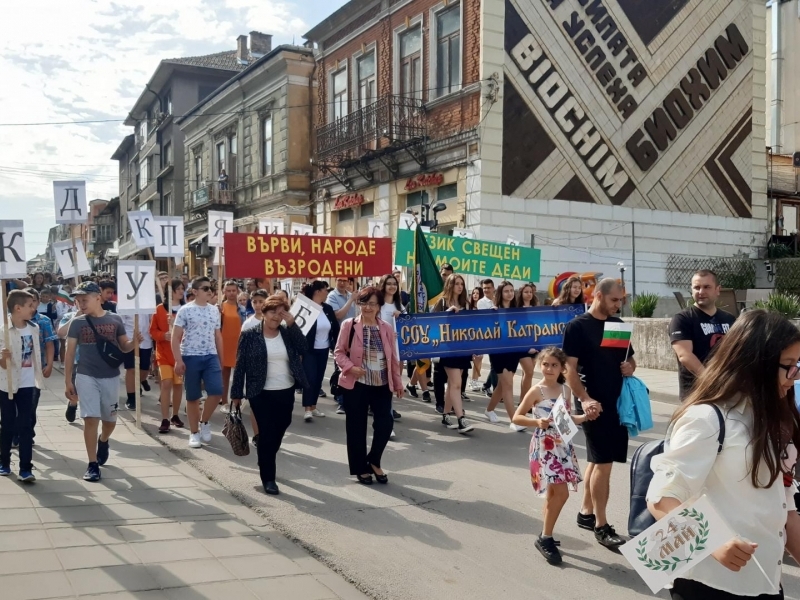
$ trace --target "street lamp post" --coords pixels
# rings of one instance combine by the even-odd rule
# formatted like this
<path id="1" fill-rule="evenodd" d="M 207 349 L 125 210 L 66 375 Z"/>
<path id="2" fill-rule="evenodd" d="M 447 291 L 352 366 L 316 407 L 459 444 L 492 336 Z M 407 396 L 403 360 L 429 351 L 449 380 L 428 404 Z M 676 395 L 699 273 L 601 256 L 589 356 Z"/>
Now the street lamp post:
<path id="1" fill-rule="evenodd" d="M 624 314 L 625 288 L 625 281 L 624 274 L 626 270 L 625 263 L 620 261 L 616 264 L 619 268 L 620 274 L 620 280 L 623 291 L 623 304 L 620 309 L 620 314 L 622 315 Z"/>

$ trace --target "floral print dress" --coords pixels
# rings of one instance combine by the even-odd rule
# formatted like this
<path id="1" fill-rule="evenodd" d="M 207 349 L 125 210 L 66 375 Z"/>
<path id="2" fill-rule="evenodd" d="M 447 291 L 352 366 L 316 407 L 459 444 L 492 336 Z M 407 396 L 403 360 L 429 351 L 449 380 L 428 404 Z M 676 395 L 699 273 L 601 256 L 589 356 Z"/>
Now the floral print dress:
<path id="1" fill-rule="evenodd" d="M 548 484 L 558 484 L 565 483 L 569 484 L 571 491 L 577 491 L 577 486 L 582 480 L 576 455 L 573 445 L 565 442 L 561 439 L 555 426 L 551 424 L 546 430 L 536 428 L 532 437 L 529 451 L 531 479 L 534 490 L 538 496 L 545 496 Z M 560 398 L 565 396 L 565 391 L 562 386 L 562 393 L 558 398 L 546 400 L 540 387 L 539 389 L 542 399 L 535 407 L 533 413 L 535 418 L 549 418 L 553 406 Z M 565 400 L 568 408 L 571 409 L 570 401 Z"/>

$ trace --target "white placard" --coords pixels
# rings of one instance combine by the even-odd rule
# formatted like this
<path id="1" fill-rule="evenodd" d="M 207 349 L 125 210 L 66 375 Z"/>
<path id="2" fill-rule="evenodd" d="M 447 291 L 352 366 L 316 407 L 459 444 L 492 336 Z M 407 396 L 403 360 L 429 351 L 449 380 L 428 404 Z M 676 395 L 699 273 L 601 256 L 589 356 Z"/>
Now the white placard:
<path id="1" fill-rule="evenodd" d="M 87 275 L 91 273 L 91 268 L 85 253 L 82 240 L 76 238 L 75 243 L 75 250 L 77 257 L 73 253 L 73 245 L 71 240 L 60 241 L 53 244 L 53 249 L 57 262 L 62 274 L 63 278 L 68 279 L 83 275 Z M 77 260 L 77 273 L 76 270 L 76 258 Z"/>
<path id="2" fill-rule="evenodd" d="M 224 245 L 224 234 L 233 232 L 234 213 L 230 212 L 214 211 L 208 211 L 208 245 L 211 247 L 220 247 Z"/>
<path id="3" fill-rule="evenodd" d="M 117 263 L 117 282 L 118 288 L 117 313 L 121 315 L 152 314 L 156 309 L 156 295 L 155 291 L 156 271 L 156 261 L 124 260 Z"/>
<path id="4" fill-rule="evenodd" d="M 553 405 L 550 415 L 551 421 L 556 430 L 559 434 L 564 443 L 569 443 L 579 431 L 579 429 L 571 417 L 563 397 L 560 397 Z"/>
<path id="5" fill-rule="evenodd" d="M 518 239 L 513 236 L 509 235 L 507 238 L 506 243 L 508 245 L 515 246 L 519 246 L 520 243 Z"/>
<path id="6" fill-rule="evenodd" d="M 300 223 L 296 223 L 292 222 L 290 226 L 290 235 L 314 235 L 314 228 L 313 226 Z"/>
<path id="7" fill-rule="evenodd" d="M 132 236 L 137 248 L 146 248 L 154 246 L 154 219 L 151 211 L 134 211 L 128 212 L 128 217 Z"/>
<path id="8" fill-rule="evenodd" d="M 417 221 L 414 215 L 409 213 L 400 213 L 398 216 L 398 227 L 401 229 L 415 230 L 417 226 Z"/>
<path id="9" fill-rule="evenodd" d="M 454 228 L 452 232 L 452 236 L 467 239 L 475 239 L 475 232 L 471 230 L 460 228 Z"/>
<path id="10" fill-rule="evenodd" d="M 710 503 L 707 496 L 703 495 L 694 502 L 678 507 L 620 548 L 621 552 L 649 587 L 654 594 L 705 559 L 712 560 L 709 556 L 727 542 L 736 536 Z M 761 569 L 754 555 L 751 559 Z"/>
<path id="11" fill-rule="evenodd" d="M 0 220 L 0 279 L 20 278 L 28 276 L 27 269 L 24 234 L 24 226 L 22 220 Z"/>
<path id="12" fill-rule="evenodd" d="M 387 223 L 381 220 L 377 219 L 368 219 L 368 237 L 373 238 L 382 238 L 387 237 L 387 233 L 388 227 Z"/>
<path id="13" fill-rule="evenodd" d="M 322 307 L 311 300 L 302 294 L 299 294 L 291 307 L 289 312 L 295 317 L 295 323 L 306 336 L 315 323 L 318 316 L 322 311 Z"/>
<path id="14" fill-rule="evenodd" d="M 55 221 L 60 224 L 79 224 L 88 222 L 88 215 L 86 193 L 86 181 L 53 181 L 54 195 Z"/>
<path id="15" fill-rule="evenodd" d="M 285 231 L 284 221 L 279 219 L 259 219 L 258 224 L 258 234 L 283 235 Z"/>
<path id="16" fill-rule="evenodd" d="M 290 299 L 293 292 L 293 279 L 284 279 L 280 281 L 280 288 L 287 293 Z"/>
<path id="17" fill-rule="evenodd" d="M 154 251 L 154 256 L 158 258 L 171 258 L 182 259 L 184 256 L 184 222 L 182 217 L 153 217 L 153 225 L 155 238 Z"/>
<path id="18" fill-rule="evenodd" d="M 420 227 L 421 231 L 426 233 L 431 231 L 431 230 L 430 226 L 420 225 Z"/>

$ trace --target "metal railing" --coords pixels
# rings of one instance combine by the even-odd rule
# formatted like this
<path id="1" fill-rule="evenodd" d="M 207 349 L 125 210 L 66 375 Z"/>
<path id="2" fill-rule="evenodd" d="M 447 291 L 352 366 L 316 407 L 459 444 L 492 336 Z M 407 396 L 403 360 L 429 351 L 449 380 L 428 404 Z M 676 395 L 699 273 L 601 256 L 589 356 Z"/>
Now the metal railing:
<path id="1" fill-rule="evenodd" d="M 192 210 L 200 209 L 214 205 L 230 205 L 234 204 L 234 199 L 233 192 L 228 185 L 224 187 L 227 189 L 220 189 L 220 185 L 217 181 L 213 183 L 209 183 L 202 187 L 192 192 L 190 205 Z"/>
<path id="2" fill-rule="evenodd" d="M 407 145 L 424 140 L 427 134 L 427 117 L 422 100 L 412 97 L 391 95 L 386 96 L 367 106 L 317 129 L 317 159 L 324 163 L 339 163 L 361 158 L 366 152 L 394 145 Z"/>

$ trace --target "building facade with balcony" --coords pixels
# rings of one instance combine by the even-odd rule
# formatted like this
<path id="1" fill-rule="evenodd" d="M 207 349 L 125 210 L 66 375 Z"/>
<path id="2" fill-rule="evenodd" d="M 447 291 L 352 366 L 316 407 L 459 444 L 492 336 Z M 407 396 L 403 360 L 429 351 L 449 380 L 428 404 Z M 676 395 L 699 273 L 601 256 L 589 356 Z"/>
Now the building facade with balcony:
<path id="1" fill-rule="evenodd" d="M 89 244 L 92 249 L 92 267 L 97 271 L 110 273 L 114 271 L 119 252 L 118 242 L 120 218 L 120 198 L 114 197 L 106 205 L 92 220 L 89 226 Z"/>
<path id="2" fill-rule="evenodd" d="M 366 235 L 370 218 L 385 221 L 393 238 L 398 225 L 398 214 L 410 210 L 430 218 L 426 208 L 442 204 L 437 215 L 440 233 L 464 226 L 468 209 L 479 189 L 479 171 L 473 167 L 480 154 L 479 135 L 482 97 L 490 87 L 480 79 L 480 54 L 481 4 L 479 0 L 374 0 L 370 2 L 351 1 L 305 34 L 309 45 L 315 48 L 317 64 L 316 81 L 319 97 L 315 118 L 315 220 L 318 231 L 340 236 Z"/>
<path id="3" fill-rule="evenodd" d="M 259 218 L 283 219 L 288 232 L 291 222 L 309 223 L 311 214 L 310 200 L 311 180 L 311 115 L 314 102 L 313 81 L 315 63 L 311 49 L 294 46 L 271 47 L 271 36 L 251 32 L 249 54 L 255 58 L 246 68 L 184 114 L 177 122 L 184 137 L 184 161 L 182 177 L 185 181 L 183 200 L 188 269 L 191 275 L 209 273 L 214 250 L 207 245 L 207 215 L 209 210 L 233 211 L 235 231 L 256 231 Z M 239 44 L 247 48 L 248 38 L 240 35 Z"/>

